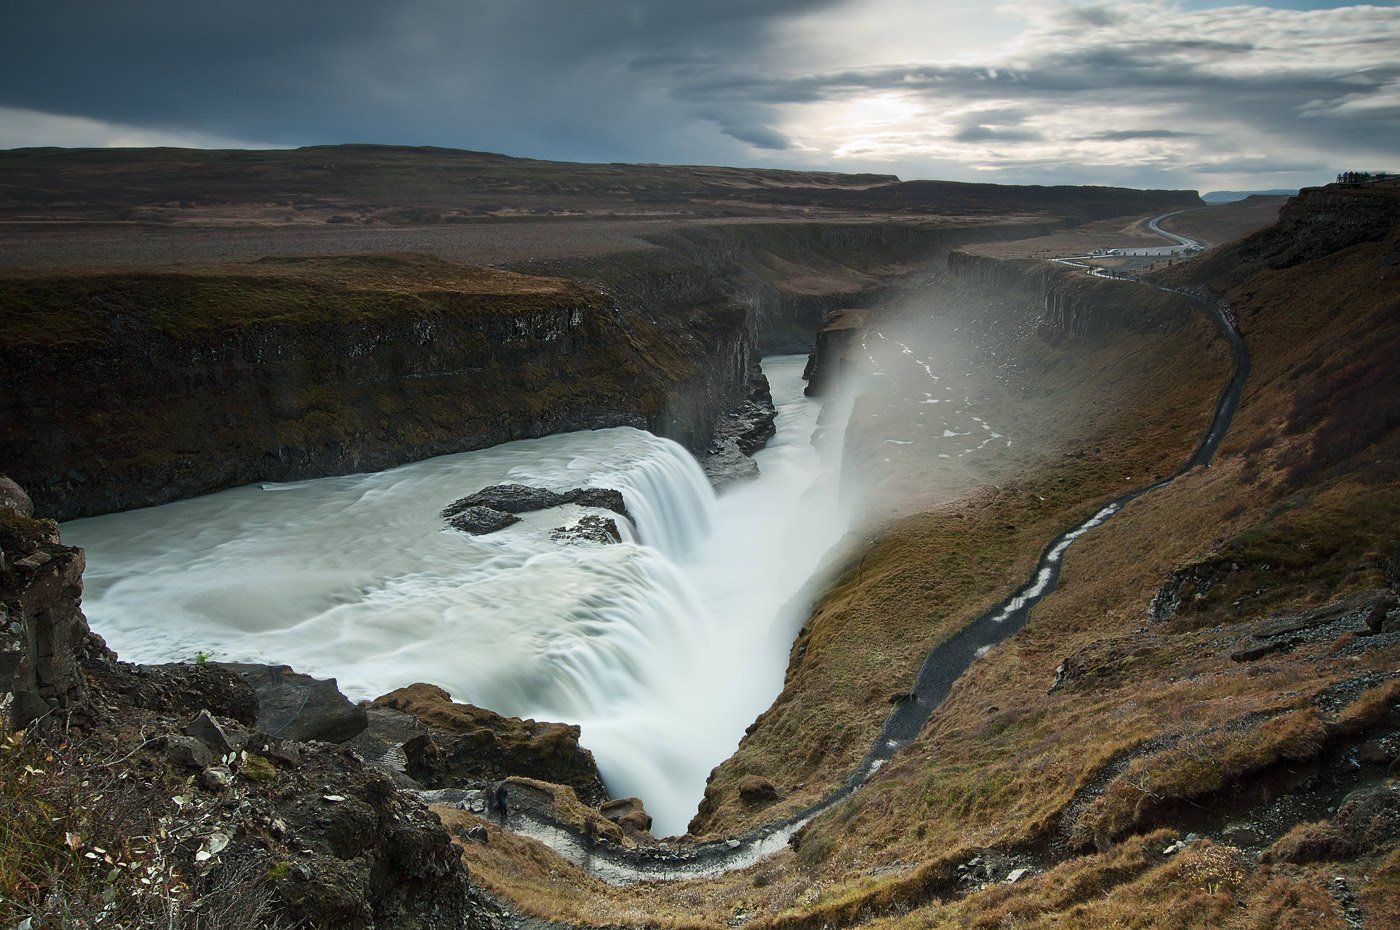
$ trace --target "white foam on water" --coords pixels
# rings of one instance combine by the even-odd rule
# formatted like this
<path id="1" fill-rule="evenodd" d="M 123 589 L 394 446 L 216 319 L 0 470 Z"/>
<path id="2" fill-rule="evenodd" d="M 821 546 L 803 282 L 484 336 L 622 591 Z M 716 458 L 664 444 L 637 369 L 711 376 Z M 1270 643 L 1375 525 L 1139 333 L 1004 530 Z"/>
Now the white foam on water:
<path id="1" fill-rule="evenodd" d="M 780 692 L 788 649 L 808 605 L 792 600 L 847 525 L 837 503 L 832 469 L 810 442 L 820 404 L 802 396 L 802 356 L 765 361 L 779 411 L 777 435 L 757 457 L 762 477 L 716 498 L 692 456 L 677 444 L 630 427 L 566 434 L 433 459 L 375 473 L 244 487 L 158 507 L 71 522 L 64 539 L 89 551 L 84 607 L 92 624 L 125 659 L 143 662 L 182 661 L 204 651 L 217 659 L 279 662 L 319 676 L 336 676 L 347 695 L 365 699 L 418 680 L 439 684 L 456 698 L 510 715 L 577 723 L 614 796 L 640 795 L 656 821 L 657 834 L 682 833 L 703 792 L 707 773 L 734 750 L 746 727 Z M 617 545 L 563 545 L 548 533 L 589 511 L 572 506 L 526 515 L 520 524 L 481 538 L 442 528 L 439 510 L 482 487 L 509 481 L 555 488 L 609 487 L 621 490 L 636 524 Z M 840 430 L 826 429 L 834 457 Z"/>

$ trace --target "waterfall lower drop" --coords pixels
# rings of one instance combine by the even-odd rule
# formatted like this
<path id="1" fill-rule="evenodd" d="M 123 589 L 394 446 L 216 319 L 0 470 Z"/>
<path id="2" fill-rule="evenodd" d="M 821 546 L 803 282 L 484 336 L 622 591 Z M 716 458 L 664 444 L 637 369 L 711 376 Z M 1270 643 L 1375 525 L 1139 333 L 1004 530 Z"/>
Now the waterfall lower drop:
<path id="1" fill-rule="evenodd" d="M 220 659 L 285 663 L 311 674 L 337 677 L 346 694 L 365 699 L 415 681 L 435 682 L 461 700 L 511 715 L 578 723 L 614 797 L 642 796 L 660 835 L 683 832 L 703 793 L 707 773 L 734 750 L 746 727 L 780 691 L 791 639 L 807 607 L 793 599 L 845 528 L 823 460 L 810 441 L 819 405 L 801 396 L 802 357 L 765 361 L 779 411 L 777 437 L 757 456 L 762 477 L 715 497 L 694 459 L 677 444 L 629 427 L 567 434 L 429 460 L 377 473 L 239 488 L 169 505 L 73 522 L 64 527 L 65 540 L 88 550 L 85 608 L 93 625 L 125 659 L 146 662 L 188 660 L 202 651 Z M 502 481 L 562 488 L 591 486 L 621 489 L 636 523 L 636 536 L 616 545 L 564 545 L 548 532 L 587 511 L 572 506 L 534 513 L 505 531 L 477 538 L 442 528 L 438 511 L 457 498 Z"/>

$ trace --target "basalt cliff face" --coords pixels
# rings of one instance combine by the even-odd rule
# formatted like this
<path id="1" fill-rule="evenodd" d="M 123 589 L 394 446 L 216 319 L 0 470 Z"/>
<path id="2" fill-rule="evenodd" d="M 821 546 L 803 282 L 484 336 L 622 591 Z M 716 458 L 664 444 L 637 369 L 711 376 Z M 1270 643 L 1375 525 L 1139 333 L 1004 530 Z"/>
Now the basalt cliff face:
<path id="1" fill-rule="evenodd" d="M 953 280 L 1004 300 L 1022 300 L 1029 306 L 1038 308 L 1037 323 L 1048 331 L 1076 338 L 1102 335 L 1115 328 L 1144 330 L 1160 327 L 1166 318 L 1160 311 L 1162 301 L 1173 301 L 1171 296 L 1146 291 L 1130 281 L 1090 276 L 1075 267 L 1038 261 L 1002 259 L 956 250 L 948 257 L 948 271 Z M 1190 300 L 1181 297 L 1176 310 L 1184 314 L 1191 310 Z"/>
<path id="2" fill-rule="evenodd" d="M 647 428 L 703 449 L 720 415 L 745 400 L 761 372 L 742 310 L 717 305 L 686 316 L 640 319 L 592 289 L 556 282 L 522 295 L 510 290 L 527 280 L 510 274 L 469 299 L 450 289 L 462 267 L 422 258 L 295 261 L 172 272 L 11 278 L 4 296 L 13 326 L 0 348 L 3 433 L 0 454 L 15 477 L 30 488 L 40 514 L 63 519 L 149 505 L 261 480 L 289 480 L 387 467 L 422 458 L 566 431 L 625 425 Z M 203 301 L 210 288 L 228 302 L 256 308 L 243 319 L 205 319 Z M 51 324 L 53 306 L 72 306 L 76 324 Z M 343 272 L 370 280 L 327 280 Z"/>

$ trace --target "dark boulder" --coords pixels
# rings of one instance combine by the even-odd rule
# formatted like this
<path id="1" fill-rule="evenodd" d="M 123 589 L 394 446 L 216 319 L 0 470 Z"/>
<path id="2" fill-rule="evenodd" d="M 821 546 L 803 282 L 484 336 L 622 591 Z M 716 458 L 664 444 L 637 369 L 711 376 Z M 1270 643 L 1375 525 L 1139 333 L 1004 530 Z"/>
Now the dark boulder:
<path id="1" fill-rule="evenodd" d="M 570 504 L 608 510 L 630 519 L 623 496 L 618 490 L 603 488 L 577 488 L 557 493 L 548 489 L 517 484 L 504 484 L 488 487 L 454 502 L 441 512 L 442 518 L 451 524 L 454 518 L 476 508 L 484 508 L 501 514 L 516 515 Z"/>
<path id="2" fill-rule="evenodd" d="M 516 484 L 503 484 L 485 488 L 453 503 L 442 511 L 443 518 L 447 519 L 472 508 L 483 507 L 509 514 L 516 514 L 535 511 L 561 505 L 566 502 L 565 496 L 547 489 Z"/>
<path id="3" fill-rule="evenodd" d="M 316 740 L 339 743 L 349 741 L 367 727 L 366 710 L 353 703 L 340 692 L 335 679 L 318 679 L 294 671 L 287 666 L 234 663 L 222 663 L 223 667 L 235 672 L 256 693 L 258 705 L 256 725 L 275 739 L 299 741 Z"/>
<path id="4" fill-rule="evenodd" d="M 32 517 L 34 512 L 33 504 L 28 494 L 16 483 L 5 475 L 0 475 L 0 510 L 9 510 L 17 513 L 25 517 Z"/>
<path id="5" fill-rule="evenodd" d="M 519 522 L 520 518 L 511 513 L 484 506 L 472 506 L 463 509 L 446 518 L 447 525 L 454 529 L 474 535 L 483 535 L 495 532 Z"/>

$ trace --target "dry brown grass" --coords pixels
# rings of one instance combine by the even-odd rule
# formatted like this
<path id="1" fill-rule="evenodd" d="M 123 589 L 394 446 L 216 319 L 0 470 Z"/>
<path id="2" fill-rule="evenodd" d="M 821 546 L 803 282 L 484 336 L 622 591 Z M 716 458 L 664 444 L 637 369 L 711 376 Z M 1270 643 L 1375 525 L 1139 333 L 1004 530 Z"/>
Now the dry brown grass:
<path id="1" fill-rule="evenodd" d="M 1193 930 L 1204 927 L 1294 930 L 1321 930 L 1346 926 L 1318 874 L 1295 875 L 1266 869 L 1252 870 L 1235 849 L 1201 841 L 1168 858 L 1160 854 L 1175 836 L 1166 830 L 1133 839 L 1107 853 L 1074 859 L 1050 871 L 1011 885 L 996 885 L 952 904 L 927 906 L 904 916 L 870 924 L 871 930 L 950 930 L 954 928 L 1055 928 L 1075 930 L 1103 930 L 1107 928 L 1150 928 L 1154 930 Z"/>
<path id="2" fill-rule="evenodd" d="M 1181 213 L 1166 220 L 1160 225 L 1165 229 L 1195 238 L 1211 246 L 1229 242 L 1275 222 L 1286 197 L 1264 197 L 1256 196 L 1232 203 L 1216 205 Z"/>
<path id="3" fill-rule="evenodd" d="M 416 255 L 368 255 L 313 258 L 270 258 L 253 262 L 173 266 L 159 270 L 13 271 L 0 272 L 0 344 L 10 349 L 100 342 L 107 338 L 114 317 L 125 327 L 148 326 L 159 332 L 172 334 L 286 323 L 350 323 L 389 319 L 416 319 L 508 313 L 598 304 L 599 295 L 567 281 L 462 265 Z"/>

